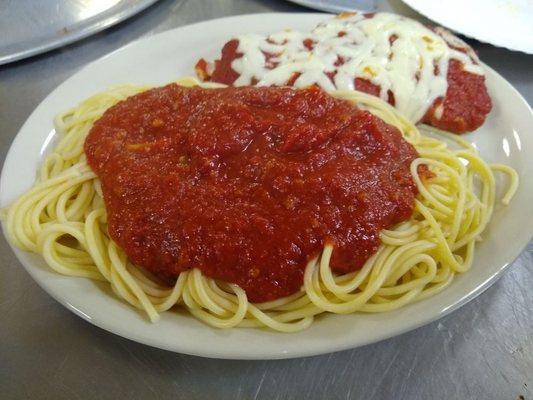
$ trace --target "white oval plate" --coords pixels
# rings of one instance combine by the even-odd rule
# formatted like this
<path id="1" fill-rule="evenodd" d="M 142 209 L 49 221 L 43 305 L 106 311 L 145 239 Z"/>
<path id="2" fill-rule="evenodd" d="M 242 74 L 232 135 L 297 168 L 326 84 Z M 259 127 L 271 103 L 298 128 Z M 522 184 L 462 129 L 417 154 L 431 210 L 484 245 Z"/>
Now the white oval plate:
<path id="1" fill-rule="evenodd" d="M 141 313 L 114 297 L 108 287 L 89 280 L 62 276 L 48 269 L 40 257 L 14 249 L 19 260 L 39 285 L 62 304 L 84 319 L 111 332 L 142 343 L 178 352 L 209 357 L 241 359 L 269 359 L 307 356 L 353 348 L 397 335 L 433 321 L 456 309 L 488 288 L 518 255 L 528 242 L 533 231 L 533 220 L 530 216 L 533 203 L 533 181 L 524 177 L 533 177 L 533 136 L 531 130 L 533 123 L 532 111 L 515 89 L 493 70 L 488 69 L 487 83 L 494 102 L 494 107 L 485 125 L 475 133 L 464 136 L 476 144 L 486 161 L 505 163 L 514 167 L 522 178 L 520 187 L 509 208 L 497 206 L 490 226 L 478 248 L 472 270 L 456 278 L 452 285 L 442 293 L 424 301 L 384 314 L 327 315 L 316 320 L 308 330 L 294 334 L 284 334 L 258 329 L 216 330 L 179 311 L 163 313 L 160 323 L 151 325 Z M 112 85 L 126 83 L 163 84 L 180 76 L 193 74 L 193 66 L 199 57 L 215 58 L 223 45 L 232 35 L 249 32 L 270 32 L 290 27 L 309 31 L 316 23 L 330 16 L 323 14 L 257 14 L 213 20 L 172 30 L 138 41 L 90 64 L 60 85 L 36 108 L 18 133 L 6 158 L 0 182 L 0 204 L 6 206 L 33 184 L 43 153 L 54 137 L 53 120 L 55 114 Z M 498 180 L 500 189 L 505 182 Z"/>
<path id="2" fill-rule="evenodd" d="M 409 6 L 439 24 L 465 35 L 490 44 L 524 52 L 533 55 L 533 0 L 454 0 L 438 1 L 416 0 L 402 0 Z"/>

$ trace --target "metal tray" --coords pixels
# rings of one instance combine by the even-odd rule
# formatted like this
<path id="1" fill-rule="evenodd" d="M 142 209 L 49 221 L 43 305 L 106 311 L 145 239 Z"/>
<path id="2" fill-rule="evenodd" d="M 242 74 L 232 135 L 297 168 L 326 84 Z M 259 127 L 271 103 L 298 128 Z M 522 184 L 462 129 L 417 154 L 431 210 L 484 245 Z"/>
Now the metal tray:
<path id="1" fill-rule="evenodd" d="M 5 0 L 0 3 L 0 65 L 15 61 L 65 45 L 86 37 L 124 20 L 143 10 L 158 0 L 50 0 L 46 1 L 24 0 Z"/>
<path id="2" fill-rule="evenodd" d="M 343 11 L 356 10 L 375 11 L 377 7 L 378 0 L 287 0 L 296 4 L 310 8 L 333 13 L 339 13 Z"/>

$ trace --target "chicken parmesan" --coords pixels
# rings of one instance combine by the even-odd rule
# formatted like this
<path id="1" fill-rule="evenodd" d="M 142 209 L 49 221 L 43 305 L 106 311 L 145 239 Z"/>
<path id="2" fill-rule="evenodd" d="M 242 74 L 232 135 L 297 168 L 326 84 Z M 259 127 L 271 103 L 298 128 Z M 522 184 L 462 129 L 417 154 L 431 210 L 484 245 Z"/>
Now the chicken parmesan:
<path id="1" fill-rule="evenodd" d="M 485 84 L 484 72 L 473 49 L 461 40 L 441 27 L 427 27 L 414 20 L 394 14 L 382 13 L 365 14 L 359 13 L 345 13 L 317 25 L 311 32 L 287 30 L 268 35 L 249 33 L 234 37 L 223 46 L 220 59 L 210 62 L 200 58 L 196 65 L 197 75 L 203 80 L 238 86 L 293 86 L 299 88 L 316 85 L 328 91 L 337 90 L 358 90 L 377 96 L 393 105 L 413 123 L 423 122 L 444 130 L 459 133 L 473 131 L 482 125 L 492 106 Z"/>

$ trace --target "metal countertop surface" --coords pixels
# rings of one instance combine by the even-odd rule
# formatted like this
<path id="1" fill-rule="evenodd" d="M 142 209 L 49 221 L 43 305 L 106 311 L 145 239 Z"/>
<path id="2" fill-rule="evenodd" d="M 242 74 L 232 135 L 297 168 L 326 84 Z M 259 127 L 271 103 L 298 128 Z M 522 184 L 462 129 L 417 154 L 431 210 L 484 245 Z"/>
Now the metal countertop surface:
<path id="1" fill-rule="evenodd" d="M 106 332 L 80 319 L 55 301 L 35 284 L 19 263 L 2 235 L 0 244 L 0 398 L 5 399 L 364 399 L 533 399 L 533 241 L 498 282 L 477 298 L 445 318 L 403 335 L 367 347 L 321 356 L 281 361 L 232 361 L 208 359 L 177 354 L 141 345 Z M 313 11 L 281 0 L 161 0 L 130 20 L 75 44 L 29 59 L 0 67 L 0 158 L 3 162 L 12 140 L 33 109 L 59 84 L 88 63 L 138 38 L 198 21 L 238 14 L 275 11 L 298 12 Z M 479 52 L 481 59 L 500 73 L 516 87 L 529 103 L 533 104 L 533 56 L 470 41 Z M 396 0 L 372 1 L 379 10 L 393 11 L 418 18 L 417 14 Z"/>

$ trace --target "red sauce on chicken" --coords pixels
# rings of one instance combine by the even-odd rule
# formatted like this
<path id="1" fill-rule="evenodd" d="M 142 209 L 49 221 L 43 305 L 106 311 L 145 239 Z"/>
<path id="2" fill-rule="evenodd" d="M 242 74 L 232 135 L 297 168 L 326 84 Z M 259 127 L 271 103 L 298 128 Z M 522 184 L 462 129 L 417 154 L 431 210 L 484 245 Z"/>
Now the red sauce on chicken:
<path id="1" fill-rule="evenodd" d="M 446 94 L 443 98 L 436 99 L 427 112 L 422 121 L 423 122 L 439 128 L 445 130 L 456 133 L 463 133 L 473 131 L 482 125 L 492 108 L 492 103 L 486 88 L 484 76 L 470 73 L 464 70 L 461 62 L 452 59 L 449 63 L 447 76 L 448 86 Z M 443 107 L 442 117 L 438 118 L 435 111 L 439 105 Z"/>
<path id="2" fill-rule="evenodd" d="M 272 300 L 297 292 L 302 286 L 305 267 L 309 260 L 319 254 L 326 242 L 334 244 L 331 268 L 340 273 L 356 270 L 379 248 L 379 232 L 409 218 L 412 214 L 416 189 L 408 167 L 418 154 L 402 137 L 398 130 L 347 101 L 335 99 L 316 87 L 300 90 L 285 88 L 236 88 L 214 89 L 186 88 L 173 84 L 134 95 L 110 108 L 94 125 L 85 141 L 85 152 L 89 164 L 101 180 L 111 236 L 133 262 L 163 277 L 170 279 L 191 268 L 198 268 L 208 276 L 240 285 L 253 303 Z"/>

